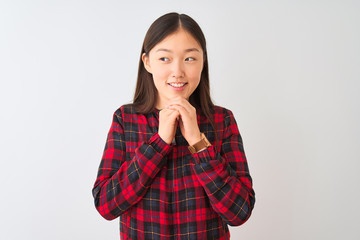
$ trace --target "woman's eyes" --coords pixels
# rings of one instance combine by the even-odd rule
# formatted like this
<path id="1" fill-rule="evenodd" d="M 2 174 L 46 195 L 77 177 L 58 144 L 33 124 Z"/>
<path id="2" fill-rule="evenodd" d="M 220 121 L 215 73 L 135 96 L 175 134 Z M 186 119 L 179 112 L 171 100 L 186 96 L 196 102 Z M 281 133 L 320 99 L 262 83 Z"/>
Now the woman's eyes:
<path id="1" fill-rule="evenodd" d="M 186 61 L 194 61 L 196 59 L 192 57 L 189 57 L 184 60 Z"/>
<path id="2" fill-rule="evenodd" d="M 170 60 L 170 59 L 166 57 L 163 57 L 159 58 L 160 61 L 165 62 L 169 62 Z M 192 57 L 189 57 L 185 58 L 185 61 L 195 61 L 196 59 Z"/>

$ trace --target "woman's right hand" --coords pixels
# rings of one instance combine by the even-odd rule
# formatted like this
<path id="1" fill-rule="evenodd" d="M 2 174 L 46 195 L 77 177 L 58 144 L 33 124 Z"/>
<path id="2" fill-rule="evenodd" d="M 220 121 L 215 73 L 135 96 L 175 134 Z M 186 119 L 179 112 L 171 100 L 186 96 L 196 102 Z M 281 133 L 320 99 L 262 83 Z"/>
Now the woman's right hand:
<path id="1" fill-rule="evenodd" d="M 180 114 L 177 110 L 165 108 L 159 112 L 159 126 L 158 133 L 162 140 L 164 140 L 167 144 L 171 144 L 175 136 L 178 122 L 177 119 L 180 115 Z"/>

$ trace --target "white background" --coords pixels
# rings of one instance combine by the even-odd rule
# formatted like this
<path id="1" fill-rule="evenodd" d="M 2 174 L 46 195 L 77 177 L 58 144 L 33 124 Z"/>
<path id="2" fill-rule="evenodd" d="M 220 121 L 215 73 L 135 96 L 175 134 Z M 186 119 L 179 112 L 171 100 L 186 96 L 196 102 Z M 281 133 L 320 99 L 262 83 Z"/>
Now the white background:
<path id="1" fill-rule="evenodd" d="M 106 222 L 95 210 L 91 193 L 113 113 L 120 105 L 131 102 L 134 90 L 141 45 L 147 29 L 154 20 L 167 12 L 174 11 L 190 15 L 200 24 L 207 38 L 210 68 L 211 91 L 216 104 L 229 108 L 234 112 L 243 139 L 256 194 L 256 202 L 252 217 L 243 226 L 230 228 L 232 239 L 268 239 L 272 240 L 305 239 L 359 239 L 359 195 L 360 100 L 359 96 L 360 84 L 360 1 L 339 0 L 335 1 L 306 0 L 302 1 L 131 1 L 105 1 L 65 0 L 41 1 L 1 0 L 0 5 L 0 122 L 1 170 L 0 239 L 119 239 L 119 221 Z"/>

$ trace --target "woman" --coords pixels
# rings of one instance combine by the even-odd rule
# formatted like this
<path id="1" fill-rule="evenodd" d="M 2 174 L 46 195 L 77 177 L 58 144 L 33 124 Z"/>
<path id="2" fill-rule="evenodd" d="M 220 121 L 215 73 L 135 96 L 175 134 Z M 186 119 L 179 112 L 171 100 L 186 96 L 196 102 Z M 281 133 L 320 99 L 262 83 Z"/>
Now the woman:
<path id="1" fill-rule="evenodd" d="M 207 55 L 205 38 L 198 24 L 186 14 L 169 13 L 157 19 L 150 27 L 145 37 L 140 58 L 137 83 L 133 104 L 124 105 L 115 111 L 93 191 L 96 208 L 104 218 L 110 220 L 120 217 L 120 239 L 230 239 L 228 225 L 234 226 L 243 224 L 250 216 L 255 202 L 255 197 L 240 134 L 233 115 L 231 111 L 213 104 L 210 97 Z"/>

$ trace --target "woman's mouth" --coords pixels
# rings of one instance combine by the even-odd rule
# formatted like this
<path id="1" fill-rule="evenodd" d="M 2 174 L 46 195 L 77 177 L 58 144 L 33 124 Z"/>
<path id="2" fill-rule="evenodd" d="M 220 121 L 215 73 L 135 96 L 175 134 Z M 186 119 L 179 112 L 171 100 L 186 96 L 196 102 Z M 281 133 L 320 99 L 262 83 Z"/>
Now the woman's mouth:
<path id="1" fill-rule="evenodd" d="M 187 83 L 168 83 L 169 85 L 175 88 L 180 88 L 184 87 Z"/>
<path id="2" fill-rule="evenodd" d="M 186 83 L 182 82 L 184 83 L 168 83 L 169 87 L 170 86 L 172 90 L 177 91 L 181 91 L 185 89 L 188 83 L 184 82 Z"/>

